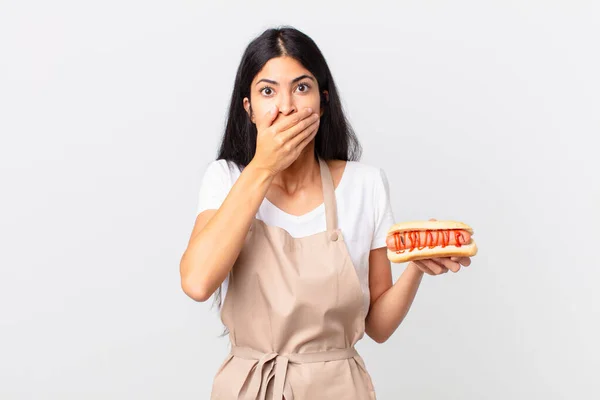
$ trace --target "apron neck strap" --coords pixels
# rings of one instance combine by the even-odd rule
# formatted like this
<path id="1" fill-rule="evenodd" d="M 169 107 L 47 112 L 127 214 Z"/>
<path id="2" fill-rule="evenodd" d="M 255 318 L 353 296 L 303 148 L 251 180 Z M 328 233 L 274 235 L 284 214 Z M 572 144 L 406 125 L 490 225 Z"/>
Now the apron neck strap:
<path id="1" fill-rule="evenodd" d="M 321 176 L 323 192 L 326 217 L 326 228 L 328 232 L 337 229 L 337 212 L 335 194 L 335 190 L 332 176 L 329 168 L 326 162 L 319 157 L 319 160 Z"/>

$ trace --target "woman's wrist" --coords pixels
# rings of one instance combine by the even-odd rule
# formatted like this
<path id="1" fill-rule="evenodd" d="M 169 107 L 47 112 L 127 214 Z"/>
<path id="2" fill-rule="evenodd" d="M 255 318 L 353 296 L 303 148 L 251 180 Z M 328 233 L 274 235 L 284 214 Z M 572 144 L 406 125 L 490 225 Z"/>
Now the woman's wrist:
<path id="1" fill-rule="evenodd" d="M 410 270 L 410 272 L 418 275 L 422 277 L 424 274 L 424 273 L 414 262 L 410 261 L 409 262 L 406 269 Z"/>
<path id="2" fill-rule="evenodd" d="M 271 180 L 275 177 L 276 173 L 269 168 L 260 165 L 253 159 L 247 166 L 245 169 L 248 169 L 254 171 L 261 178 L 265 180 Z"/>
<path id="3" fill-rule="evenodd" d="M 257 164 L 253 159 L 246 167 L 243 171 L 251 171 L 253 176 L 263 182 L 271 182 L 274 178 L 276 174 L 270 169 Z"/>

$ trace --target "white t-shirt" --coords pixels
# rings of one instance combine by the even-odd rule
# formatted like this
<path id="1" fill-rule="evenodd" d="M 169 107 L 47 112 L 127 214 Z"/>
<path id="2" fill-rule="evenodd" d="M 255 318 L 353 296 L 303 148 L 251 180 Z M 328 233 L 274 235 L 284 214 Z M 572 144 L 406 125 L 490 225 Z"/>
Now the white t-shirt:
<path id="1" fill-rule="evenodd" d="M 365 312 L 369 310 L 370 299 L 369 286 L 369 256 L 370 250 L 386 246 L 386 235 L 388 230 L 395 222 L 390 200 L 388 181 L 383 169 L 355 161 L 349 161 L 346 165 L 341 179 L 335 191 L 338 213 L 338 226 L 342 232 L 352 260 L 357 272 L 363 293 Z M 270 225 L 277 226 L 287 231 L 294 237 L 302 237 L 325 231 L 326 223 L 324 203 L 304 215 L 296 216 L 287 213 L 276 207 L 265 197 L 255 217 Z M 218 209 L 226 197 L 229 191 L 241 173 L 236 164 L 221 159 L 209 163 L 204 173 L 199 192 L 197 214 L 208 209 Z M 225 299 L 228 283 L 228 278 L 222 284 L 222 300 Z"/>

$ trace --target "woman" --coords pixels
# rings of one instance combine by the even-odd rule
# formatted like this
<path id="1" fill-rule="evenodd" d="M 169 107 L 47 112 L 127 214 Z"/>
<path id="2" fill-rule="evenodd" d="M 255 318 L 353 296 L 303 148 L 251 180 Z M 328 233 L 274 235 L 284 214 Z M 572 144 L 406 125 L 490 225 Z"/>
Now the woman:
<path id="1" fill-rule="evenodd" d="M 206 302 L 215 292 L 221 308 L 221 318 L 229 332 L 231 351 L 215 375 L 211 399 L 375 399 L 374 387 L 363 361 L 353 346 L 366 334 L 381 344 L 392 335 L 408 312 L 424 273 L 437 275 L 470 263 L 470 259 L 438 258 L 409 263 L 399 280 L 393 284 L 385 243 L 387 229 L 394 224 L 386 177 L 382 170 L 359 162 L 360 146 L 345 117 L 332 75 L 320 50 L 308 36 L 292 28 L 268 30 L 251 42 L 244 53 L 236 76 L 225 133 L 217 159 L 207 168 L 201 185 L 197 218 L 188 246 L 181 260 L 182 289 L 194 300 Z"/>

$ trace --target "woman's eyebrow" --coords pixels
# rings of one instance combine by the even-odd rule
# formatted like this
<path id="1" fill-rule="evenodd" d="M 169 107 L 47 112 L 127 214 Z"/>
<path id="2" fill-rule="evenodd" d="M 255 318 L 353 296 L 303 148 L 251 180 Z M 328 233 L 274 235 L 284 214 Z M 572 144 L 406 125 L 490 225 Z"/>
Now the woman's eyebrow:
<path id="1" fill-rule="evenodd" d="M 292 83 L 295 83 L 301 80 L 306 78 L 311 80 L 314 81 L 314 78 L 308 75 L 304 74 L 292 80 Z"/>
<path id="2" fill-rule="evenodd" d="M 306 78 L 312 80 L 314 83 L 314 78 L 311 76 L 305 74 L 293 79 L 291 83 L 295 83 L 301 80 Z M 272 80 L 264 78 L 262 79 L 261 79 L 255 84 L 257 85 L 262 82 L 265 82 L 276 86 L 280 84 L 279 83 L 273 80 Z"/>

